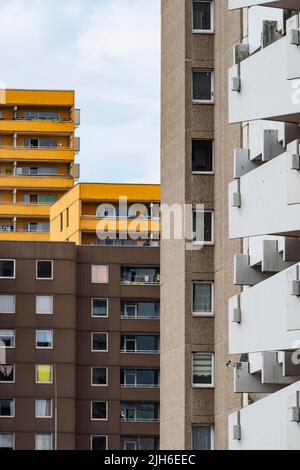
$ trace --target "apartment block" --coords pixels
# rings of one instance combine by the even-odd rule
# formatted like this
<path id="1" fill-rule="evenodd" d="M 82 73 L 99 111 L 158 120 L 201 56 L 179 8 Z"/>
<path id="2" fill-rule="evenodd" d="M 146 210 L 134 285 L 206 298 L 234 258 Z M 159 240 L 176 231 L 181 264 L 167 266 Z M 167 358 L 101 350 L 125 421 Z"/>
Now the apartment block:
<path id="1" fill-rule="evenodd" d="M 160 238 L 160 186 L 143 184 L 108 184 L 80 183 L 50 207 L 51 233 L 51 241 L 72 241 L 77 244 L 111 246 L 158 246 Z M 104 232 L 102 239 L 98 236 L 100 232 Z"/>
<path id="2" fill-rule="evenodd" d="M 234 369 L 234 391 L 244 395 L 242 408 L 231 414 L 229 421 L 229 449 L 300 450 L 300 353 L 299 291 L 300 232 L 299 228 L 300 110 L 299 90 L 300 68 L 300 6 L 298 1 L 286 0 L 277 1 L 229 0 L 230 9 L 241 9 L 244 27 L 242 40 L 234 45 L 235 64 L 229 69 L 229 119 L 231 123 L 240 123 L 243 138 L 241 146 L 234 148 L 234 179 L 229 185 L 229 231 L 230 239 L 243 239 L 243 250 L 235 256 L 234 283 L 243 289 L 240 295 L 234 296 L 229 300 L 229 352 L 241 356 Z"/>
<path id="3" fill-rule="evenodd" d="M 161 145 L 162 203 L 192 208 L 193 228 L 199 223 L 202 228 L 201 238 L 195 237 L 191 247 L 187 248 L 186 240 L 173 238 L 161 241 L 161 315 L 161 448 L 204 450 L 228 448 L 228 414 L 241 407 L 241 395 L 234 395 L 232 388 L 233 378 L 232 357 L 228 353 L 228 298 L 239 292 L 240 287 L 233 286 L 233 253 L 240 252 L 242 245 L 240 240 L 228 241 L 228 203 L 227 188 L 233 173 L 232 148 L 241 146 L 241 127 L 228 125 L 227 69 L 232 65 L 232 50 L 234 43 L 242 41 L 242 18 L 240 13 L 228 11 L 228 0 L 205 1 L 191 0 L 162 0 L 162 141 Z"/>
<path id="4" fill-rule="evenodd" d="M 75 131 L 80 123 L 80 111 L 75 108 L 75 97 L 73 91 L 11 90 L 0 90 L 0 240 L 8 240 L 49 241 L 50 205 L 56 201 L 65 193 L 72 188 L 79 174 L 79 167 L 75 162 L 75 154 L 79 153 L 80 145 L 79 137 L 75 137 Z"/>
<path id="5" fill-rule="evenodd" d="M 106 450 L 131 450 L 144 449 L 153 450 L 159 448 L 160 388 L 159 354 L 160 336 L 159 248 L 150 247 L 80 246 L 65 242 L 38 242 L 0 241 L 0 449 L 33 450 Z"/>

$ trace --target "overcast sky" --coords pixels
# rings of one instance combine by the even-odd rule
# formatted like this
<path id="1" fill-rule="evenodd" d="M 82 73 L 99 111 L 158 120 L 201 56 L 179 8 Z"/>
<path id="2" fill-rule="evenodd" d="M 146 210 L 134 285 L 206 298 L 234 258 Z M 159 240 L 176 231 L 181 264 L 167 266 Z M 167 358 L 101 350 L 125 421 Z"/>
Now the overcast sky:
<path id="1" fill-rule="evenodd" d="M 112 182 L 159 182 L 159 148 L 160 126 L 159 118 L 160 78 L 160 0 L 0 0 L 0 80 L 5 88 L 76 89 L 77 105 L 82 111 L 82 123 L 77 134 L 81 137 L 81 152 L 77 161 L 81 164 L 81 181 Z"/>

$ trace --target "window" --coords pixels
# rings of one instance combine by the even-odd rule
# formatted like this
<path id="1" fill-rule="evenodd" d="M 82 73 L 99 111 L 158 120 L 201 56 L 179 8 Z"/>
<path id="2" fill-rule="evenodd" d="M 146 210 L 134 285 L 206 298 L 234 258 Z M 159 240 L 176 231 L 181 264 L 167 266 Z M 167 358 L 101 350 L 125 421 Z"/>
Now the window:
<path id="1" fill-rule="evenodd" d="M 2 364 L 4 365 L 0 365 L 0 383 L 14 383 L 15 379 L 15 366 L 13 365 L 6 365 Z"/>
<path id="2" fill-rule="evenodd" d="M 192 140 L 192 173 L 213 173 L 213 140 Z"/>
<path id="3" fill-rule="evenodd" d="M 107 352 L 108 350 L 108 334 L 106 333 L 92 333 L 92 352 Z"/>
<path id="4" fill-rule="evenodd" d="M 39 295 L 37 296 L 36 297 L 36 314 L 46 315 L 50 315 L 53 314 L 53 296 Z"/>
<path id="5" fill-rule="evenodd" d="M 52 418 L 52 400 L 50 399 L 36 399 L 35 402 L 35 417 L 38 418 Z"/>
<path id="6" fill-rule="evenodd" d="M 53 378 L 53 369 L 51 365 L 37 365 L 36 368 L 36 383 L 41 384 L 52 384 Z"/>
<path id="7" fill-rule="evenodd" d="M 106 421 L 107 419 L 108 414 L 107 410 L 108 406 L 107 402 L 97 401 L 93 401 L 91 404 L 91 419 L 93 420 Z"/>
<path id="8" fill-rule="evenodd" d="M 9 418 L 13 418 L 14 416 L 14 399 L 0 399 L 0 417 Z"/>
<path id="9" fill-rule="evenodd" d="M 138 335 L 122 334 L 121 337 L 121 352 L 128 353 L 137 353 L 150 354 L 154 354 L 159 352 L 159 344 L 160 340 L 159 335 Z"/>
<path id="10" fill-rule="evenodd" d="M 0 433 L 0 450 L 14 450 L 14 434 L 10 433 Z"/>
<path id="11" fill-rule="evenodd" d="M 98 450 L 102 451 L 107 450 L 107 436 L 91 436 L 91 450 L 95 450 L 94 451 Z"/>
<path id="12" fill-rule="evenodd" d="M 213 382 L 213 353 L 194 353 L 193 356 L 193 386 L 195 387 L 204 388 L 209 387 L 213 387 L 214 383 Z"/>
<path id="13" fill-rule="evenodd" d="M 106 265 L 92 265 L 91 267 L 92 279 L 92 283 L 101 284 L 107 284 L 108 282 L 108 266 Z"/>
<path id="14" fill-rule="evenodd" d="M 193 426 L 192 431 L 192 438 L 193 444 L 192 450 L 197 451 L 209 451 L 213 449 L 213 430 L 212 426 Z"/>
<path id="15" fill-rule="evenodd" d="M 67 208 L 66 211 L 66 227 L 69 227 L 69 208 Z"/>
<path id="16" fill-rule="evenodd" d="M 92 377 L 92 386 L 106 386 L 108 385 L 107 368 L 92 367 L 91 371 Z"/>
<path id="17" fill-rule="evenodd" d="M 53 442 L 52 435 L 50 434 L 37 434 L 35 437 L 35 447 L 37 451 L 47 451 L 52 450 L 53 446 L 52 440 Z"/>
<path id="18" fill-rule="evenodd" d="M 200 33 L 206 33 L 213 32 L 213 0 L 201 1 L 193 0 L 193 32 Z"/>
<path id="19" fill-rule="evenodd" d="M 211 282 L 205 283 L 207 282 L 193 282 L 193 315 L 198 316 L 213 316 L 213 285 Z"/>
<path id="20" fill-rule="evenodd" d="M 0 260 L 0 278 L 10 279 L 14 279 L 15 277 L 15 260 L 2 260 L 4 259 Z"/>
<path id="21" fill-rule="evenodd" d="M 0 330 L 0 348 L 14 348 L 15 346 L 15 334 L 14 330 Z"/>
<path id="22" fill-rule="evenodd" d="M 60 213 L 60 230 L 62 233 L 63 229 L 63 213 Z"/>
<path id="23" fill-rule="evenodd" d="M 214 240 L 213 231 L 213 213 L 210 211 L 194 211 L 193 216 L 193 221 L 194 243 L 213 244 Z"/>
<path id="24" fill-rule="evenodd" d="M 142 450 L 159 450 L 159 438 L 155 437 L 137 437 L 131 436 L 129 437 L 121 437 L 121 450 L 129 451 Z"/>
<path id="25" fill-rule="evenodd" d="M 148 403 L 140 402 L 138 403 L 121 403 L 121 420 L 125 422 L 153 422 L 159 420 L 159 403 Z"/>
<path id="26" fill-rule="evenodd" d="M 121 306 L 121 317 L 128 319 L 159 319 L 160 315 L 160 302 L 156 301 L 140 300 L 141 301 L 133 300 L 125 300 L 127 301 L 122 301 Z"/>
<path id="27" fill-rule="evenodd" d="M 208 70 L 193 70 L 193 101 L 203 103 L 213 103 L 213 72 Z"/>
<path id="28" fill-rule="evenodd" d="M 146 267 L 122 267 L 121 272 L 121 279 L 122 283 L 127 284 L 160 284 L 160 269 L 157 267 L 150 268 Z"/>
<path id="29" fill-rule="evenodd" d="M 36 271 L 36 275 L 37 279 L 53 280 L 53 261 L 37 261 Z"/>
<path id="30" fill-rule="evenodd" d="M 127 388 L 139 387 L 140 388 L 153 388 L 159 386 L 159 369 L 121 369 L 121 386 Z"/>
<path id="31" fill-rule="evenodd" d="M 0 313 L 3 314 L 14 314 L 15 312 L 15 296 L 13 295 L 0 295 Z"/>
<path id="32" fill-rule="evenodd" d="M 53 347 L 53 331 L 49 330 L 37 330 L 36 333 L 36 348 L 39 349 L 52 349 Z"/>
<path id="33" fill-rule="evenodd" d="M 92 300 L 92 316 L 95 317 L 107 317 L 108 315 L 108 300 L 106 299 L 99 299 L 95 298 L 93 299 Z"/>

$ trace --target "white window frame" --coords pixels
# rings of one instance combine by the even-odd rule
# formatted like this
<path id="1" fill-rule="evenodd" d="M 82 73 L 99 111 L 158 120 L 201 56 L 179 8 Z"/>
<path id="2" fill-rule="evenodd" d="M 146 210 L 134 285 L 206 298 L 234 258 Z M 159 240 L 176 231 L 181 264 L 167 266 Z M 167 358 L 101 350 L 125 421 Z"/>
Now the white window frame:
<path id="1" fill-rule="evenodd" d="M 214 369 L 215 369 L 214 361 L 215 357 L 214 358 L 214 353 L 201 351 L 202 352 L 196 352 L 192 353 L 192 375 L 191 379 L 192 383 L 192 388 L 195 389 L 214 389 L 215 387 Z M 212 383 L 210 384 L 194 384 L 193 381 L 193 359 L 194 355 L 199 355 L 202 354 L 210 354 L 212 357 L 212 371 L 211 375 L 212 379 Z"/>
<path id="2" fill-rule="evenodd" d="M 215 20 L 214 15 L 215 17 L 214 4 L 214 0 L 192 0 L 192 33 L 195 34 L 214 34 L 215 32 Z M 211 19 L 211 25 L 210 29 L 206 30 L 207 29 L 194 29 L 194 13 L 193 4 L 196 3 L 210 3 L 211 5 L 210 9 Z"/>
<path id="3" fill-rule="evenodd" d="M 109 314 L 109 299 L 107 298 L 103 298 L 93 297 L 91 300 L 91 314 L 92 318 L 103 319 L 108 318 Z M 93 301 L 95 300 L 105 300 L 107 304 L 107 308 L 106 315 L 101 316 L 93 314 Z"/>
<path id="4" fill-rule="evenodd" d="M 192 316 L 197 318 L 198 317 L 206 317 L 210 318 L 215 316 L 214 311 L 214 282 L 212 281 L 192 281 Z M 193 303 L 194 297 L 194 285 L 197 284 L 210 284 L 211 286 L 211 302 L 212 308 L 211 312 L 194 312 L 194 301 Z"/>
<path id="5" fill-rule="evenodd" d="M 0 381 L 0 384 L 4 385 L 6 384 L 10 385 L 8 384 L 14 384 L 16 381 L 16 365 L 14 364 L 6 364 L 13 367 L 14 376 L 14 380 L 10 382 L 4 381 Z"/>
<path id="6" fill-rule="evenodd" d="M 192 431 L 194 427 L 195 428 L 204 427 L 209 427 L 211 430 L 211 451 L 215 450 L 215 440 L 214 425 L 210 424 L 200 424 L 194 423 L 192 426 Z"/>
<path id="7" fill-rule="evenodd" d="M 42 281 L 46 281 L 53 280 L 54 278 L 54 273 L 53 268 L 54 270 L 54 265 L 53 260 L 36 260 L 36 280 Z M 51 270 L 52 276 L 49 278 L 39 278 L 38 275 L 38 263 L 40 262 L 51 262 Z"/>
<path id="8" fill-rule="evenodd" d="M 193 214 L 196 213 L 211 213 L 212 215 L 211 221 L 211 226 L 212 240 L 210 241 L 194 241 L 193 240 L 192 245 L 197 246 L 197 245 L 210 246 L 214 246 L 215 242 L 215 235 L 214 231 L 215 227 L 214 220 L 214 210 L 193 210 Z"/>
<path id="9" fill-rule="evenodd" d="M 53 330 L 45 330 L 37 329 L 36 332 L 36 341 L 35 346 L 37 350 L 53 350 L 54 337 L 54 333 Z M 37 339 L 38 332 L 51 332 L 52 336 L 52 340 L 51 347 L 41 347 L 37 345 Z"/>
<path id="10" fill-rule="evenodd" d="M 109 349 L 108 340 L 109 342 L 109 336 L 107 332 L 91 332 L 91 352 L 96 353 L 107 353 Z M 93 335 L 96 334 L 106 335 L 106 346 L 107 346 L 106 350 L 94 350 L 93 347 Z"/>
<path id="11" fill-rule="evenodd" d="M 11 349 L 15 349 L 16 345 L 16 331 L 13 329 L 9 329 L 5 330 L 0 330 L 0 332 L 3 331 L 8 331 L 13 332 L 13 346 L 1 346 L 1 342 L 0 345 L 0 349 L 6 349 L 4 350 Z"/>
<path id="12" fill-rule="evenodd" d="M 7 398 L 3 397 L 3 399 L 1 396 L 1 400 L 12 400 L 13 404 L 13 415 L 9 416 L 4 416 L 0 415 L 0 419 L 14 419 L 15 417 L 15 398 L 9 398 L 11 397 Z M 6 433 L 4 434 L 8 434 L 10 433 Z"/>
<path id="13" fill-rule="evenodd" d="M 205 68 L 193 68 L 192 71 L 192 103 L 195 104 L 213 104 L 215 103 L 215 99 L 214 78 L 214 71 L 213 69 Z M 194 99 L 193 93 L 194 87 L 194 72 L 210 72 L 211 74 L 211 100 L 202 100 Z"/>
<path id="14" fill-rule="evenodd" d="M 54 370 L 53 365 L 49 364 L 36 364 L 35 367 L 35 383 L 38 385 L 52 385 L 54 380 L 53 376 L 53 372 Z M 51 382 L 40 382 L 36 379 L 38 379 L 37 372 L 38 374 L 38 366 L 50 366 L 51 370 Z"/>
<path id="15" fill-rule="evenodd" d="M 108 285 L 109 283 L 109 265 L 107 264 L 92 264 L 91 267 L 91 282 L 92 284 L 101 285 Z M 107 269 L 107 281 L 105 282 L 93 282 L 93 267 L 97 267 L 99 266 L 105 266 Z"/>
<path id="16" fill-rule="evenodd" d="M 51 433 L 44 433 L 40 432 L 42 433 L 36 433 L 35 436 L 35 450 L 39 450 L 37 448 L 37 437 L 39 436 L 43 436 L 45 435 L 50 436 L 51 440 L 51 449 L 49 450 L 53 450 L 53 434 Z"/>
<path id="17" fill-rule="evenodd" d="M 35 296 L 36 302 L 36 315 L 43 315 L 41 316 L 53 315 L 54 311 L 54 296 L 50 294 L 51 295 L 43 294 L 39 294 Z M 52 311 L 48 313 L 43 313 L 37 312 L 37 298 L 39 297 L 47 297 L 52 298 Z"/>
<path id="18" fill-rule="evenodd" d="M 192 141 L 197 140 L 201 140 L 212 141 L 212 171 L 193 171 L 193 168 L 192 171 L 192 175 L 214 175 L 215 173 L 215 140 L 213 139 L 202 139 L 192 138 Z"/>
<path id="19" fill-rule="evenodd" d="M 92 400 L 91 403 L 91 421 L 101 422 L 105 422 L 108 421 L 108 401 L 102 400 Z M 97 419 L 93 418 L 93 403 L 98 403 L 98 402 L 107 404 L 106 405 L 106 418 L 104 419 Z"/>
<path id="20" fill-rule="evenodd" d="M 91 386 L 94 387 L 102 387 L 100 388 L 108 387 L 109 383 L 108 371 L 108 367 L 95 366 L 91 366 Z M 106 371 L 106 383 L 105 385 L 99 384 L 93 384 L 93 369 L 101 369 L 99 368 L 107 370 Z"/>
<path id="21" fill-rule="evenodd" d="M 90 440 L 90 449 L 93 450 L 93 440 L 94 436 L 96 438 L 105 438 L 106 442 L 106 446 L 105 444 L 106 450 L 108 450 L 108 436 L 106 435 L 91 435 Z"/>
<path id="22" fill-rule="evenodd" d="M 15 450 L 15 433 L 13 432 L 2 432 L 1 430 L 0 434 L 8 435 L 12 435 L 13 439 L 13 450 Z M 3 447 L 2 449 L 4 449 Z"/>
<path id="23" fill-rule="evenodd" d="M 2 259 L 1 257 L 0 261 L 12 261 L 14 266 L 14 276 L 12 277 L 6 277 L 0 276 L 0 280 L 1 279 L 11 280 L 16 279 L 16 260 L 14 259 Z"/>
<path id="24" fill-rule="evenodd" d="M 53 399 L 47 398 L 38 398 L 36 399 L 35 400 L 35 418 L 38 419 L 44 419 L 42 420 L 48 419 L 52 419 L 53 417 Z M 38 401 L 42 401 L 42 400 L 46 401 L 50 401 L 51 403 L 51 415 L 49 416 L 37 416 L 36 403 Z"/>
<path id="25" fill-rule="evenodd" d="M 0 315 L 14 315 L 16 312 L 16 295 L 10 294 L 1 294 L 0 297 L 3 296 L 12 297 L 13 299 L 13 303 L 14 311 L 12 312 L 0 312 Z"/>

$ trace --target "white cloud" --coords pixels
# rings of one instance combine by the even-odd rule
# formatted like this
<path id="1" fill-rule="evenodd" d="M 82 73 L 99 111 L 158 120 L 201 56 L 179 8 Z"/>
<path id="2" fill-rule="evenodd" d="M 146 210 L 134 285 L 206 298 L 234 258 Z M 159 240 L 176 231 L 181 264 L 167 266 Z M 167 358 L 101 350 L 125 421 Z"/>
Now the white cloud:
<path id="1" fill-rule="evenodd" d="M 0 43 L 1 65 L 0 78 L 8 87 L 33 88 L 74 88 L 77 93 L 77 105 L 82 108 L 83 124 L 79 132 L 82 137 L 82 149 L 80 161 L 84 180 L 103 181 L 150 181 L 159 182 L 159 133 L 160 23 L 159 0 L 12 0 L 0 0 Z"/>

